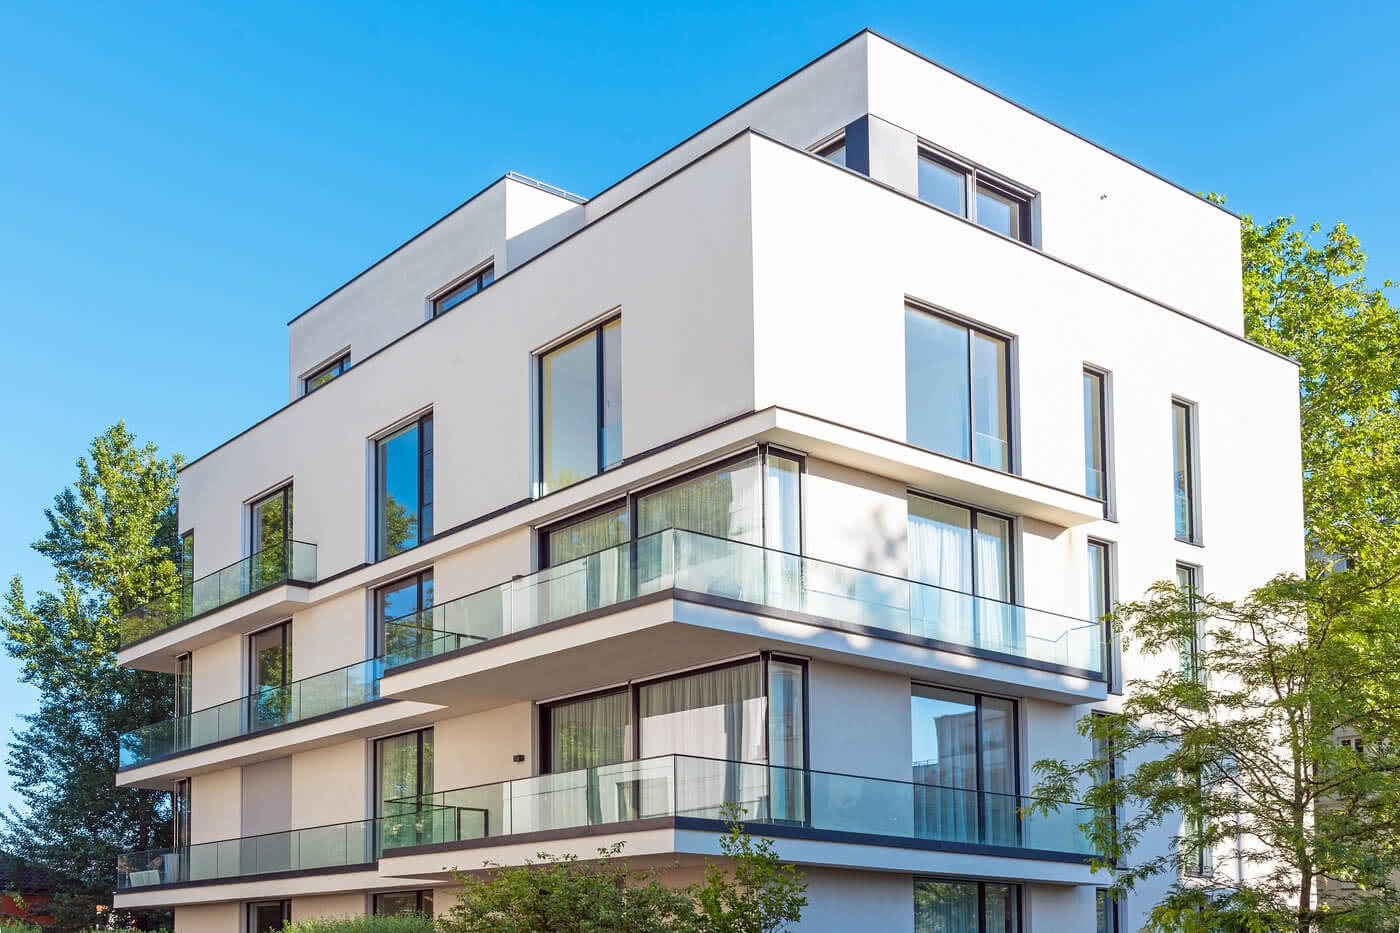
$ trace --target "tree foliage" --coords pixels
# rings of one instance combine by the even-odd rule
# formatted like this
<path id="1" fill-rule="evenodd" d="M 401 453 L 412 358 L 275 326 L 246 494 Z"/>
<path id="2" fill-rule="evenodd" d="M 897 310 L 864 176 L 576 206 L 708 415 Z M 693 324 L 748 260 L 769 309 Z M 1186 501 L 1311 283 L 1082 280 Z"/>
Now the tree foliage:
<path id="1" fill-rule="evenodd" d="M 800 920 L 806 883 L 793 866 L 780 863 L 770 840 L 752 840 L 737 821 L 739 810 L 731 808 L 729 830 L 720 840 L 723 861 L 708 860 L 705 881 L 682 887 L 668 887 L 662 883 L 666 871 L 636 869 L 621 858 L 622 842 L 598 850 L 598 858 L 586 864 L 573 855 L 554 856 L 543 853 L 523 866 L 497 867 L 484 877 L 459 876 L 464 886 L 455 905 L 437 920 L 441 933 L 692 933 L 781 933 Z"/>
<path id="2" fill-rule="evenodd" d="M 115 662 L 122 613 L 177 585 L 176 476 L 180 457 L 162 458 L 154 445 L 140 445 L 121 422 L 94 438 L 86 455 L 77 461 L 77 482 L 61 491 L 45 514 L 50 528 L 33 547 L 53 563 L 56 589 L 29 598 L 19 577 L 13 578 L 4 602 L 2 624 L 6 651 L 20 662 L 21 679 L 39 689 L 39 706 L 9 743 L 8 770 L 28 811 L 4 814 L 3 847 L 65 879 L 50 908 L 60 929 L 97 925 L 96 904 L 110 905 L 116 854 L 125 849 L 145 849 L 169 844 L 169 794 L 114 786 L 119 734 L 171 717 L 173 701 L 168 675 L 120 669 Z"/>
<path id="3" fill-rule="evenodd" d="M 1175 879 L 1169 896 L 1154 908 L 1148 928 L 1155 931 L 1328 931 L 1393 929 L 1400 916 L 1400 894 L 1391 875 L 1400 865 L 1400 749 L 1393 746 L 1400 724 L 1400 618 L 1362 574 L 1342 572 L 1307 579 L 1283 575 L 1238 601 L 1216 599 L 1158 583 L 1144 600 L 1119 607 L 1116 618 L 1142 657 L 1166 656 L 1159 675 L 1128 681 L 1119 714 L 1082 718 L 1079 730 L 1112 752 L 1072 765 L 1054 759 L 1036 762 L 1038 798 L 1070 800 L 1087 785 L 1088 834 L 1103 856 L 1095 867 L 1115 868 L 1114 889 L 1123 894 L 1154 875 Z M 1194 641 L 1198 645 L 1195 665 L 1174 663 L 1177 651 Z M 1163 850 L 1153 835 L 1164 827 L 1177 833 L 1178 845 Z M 1336 742 L 1339 733 L 1359 736 L 1365 754 Z"/>
<path id="4" fill-rule="evenodd" d="M 1308 540 L 1316 554 L 1343 557 L 1383 578 L 1400 556 L 1400 317 L 1387 299 L 1390 279 L 1375 287 L 1365 280 L 1366 257 L 1356 237 L 1342 223 L 1323 234 L 1318 224 L 1300 230 L 1291 216 L 1260 224 L 1247 215 L 1241 219 L 1245 332 L 1252 340 L 1297 360 L 1300 366 L 1300 406 L 1304 500 Z"/>

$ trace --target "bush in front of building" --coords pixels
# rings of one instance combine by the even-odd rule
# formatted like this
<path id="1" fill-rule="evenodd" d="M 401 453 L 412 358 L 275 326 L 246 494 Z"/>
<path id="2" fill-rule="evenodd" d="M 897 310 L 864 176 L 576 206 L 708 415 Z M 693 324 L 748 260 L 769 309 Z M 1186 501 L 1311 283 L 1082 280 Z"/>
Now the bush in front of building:
<path id="1" fill-rule="evenodd" d="M 367 914 L 320 917 L 288 922 L 283 929 L 284 933 L 433 933 L 434 927 L 432 918 L 421 914 L 407 914 L 381 915 Z"/>

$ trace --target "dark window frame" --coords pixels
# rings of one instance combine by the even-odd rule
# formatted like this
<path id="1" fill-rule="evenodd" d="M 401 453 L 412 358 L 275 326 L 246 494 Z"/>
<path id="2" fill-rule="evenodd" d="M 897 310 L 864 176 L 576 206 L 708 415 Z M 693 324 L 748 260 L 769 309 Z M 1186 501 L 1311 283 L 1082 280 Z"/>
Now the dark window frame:
<path id="1" fill-rule="evenodd" d="M 291 635 L 293 619 L 284 619 L 249 633 L 246 637 L 249 650 L 247 685 L 247 697 L 257 698 L 264 690 L 285 687 L 292 682 L 292 644 Z M 280 629 L 283 662 L 282 683 L 278 685 L 269 685 L 265 686 L 257 684 L 257 671 L 258 663 L 257 652 L 254 646 L 256 637 L 274 629 Z M 254 715 L 250 700 L 249 714 Z"/>
<path id="2" fill-rule="evenodd" d="M 906 298 L 904 309 L 926 314 L 965 329 L 968 333 L 967 347 L 968 359 L 968 427 L 969 457 L 965 458 L 924 447 L 908 438 L 906 414 L 906 443 L 915 448 L 1011 475 L 1020 475 L 1018 400 L 1012 391 L 1016 382 L 1017 356 L 1017 339 L 1015 335 L 971 320 L 944 309 Z M 1007 467 L 1004 471 L 995 466 L 979 463 L 976 459 L 975 383 L 976 379 L 974 334 L 1002 343 L 1005 348 L 1006 372 L 1003 386 L 1007 432 Z M 905 332 L 906 367 L 908 350 L 908 329 L 906 323 Z M 905 383 L 906 407 L 908 403 L 908 376 L 906 372 Z"/>
<path id="3" fill-rule="evenodd" d="M 244 905 L 245 918 L 244 929 L 245 933 L 258 933 L 253 927 L 254 909 L 258 907 L 273 904 L 277 904 L 281 907 L 282 919 L 284 926 L 291 921 L 291 899 L 268 899 L 248 901 Z"/>
<path id="4" fill-rule="evenodd" d="M 1032 225 L 1033 218 L 1032 205 L 1039 197 L 1039 193 L 977 163 L 921 139 L 917 145 L 917 158 L 929 160 L 963 176 L 964 196 L 964 212 L 960 215 L 932 202 L 920 199 L 923 203 L 963 218 L 1000 235 L 1007 236 L 982 223 L 977 217 L 976 200 L 979 187 L 984 187 L 999 196 L 1016 202 L 1018 217 L 1018 235 L 1008 238 L 1035 247 Z"/>
<path id="5" fill-rule="evenodd" d="M 911 710 L 915 687 L 922 687 L 967 695 L 974 698 L 975 716 L 975 729 L 978 742 L 976 756 L 977 786 L 974 790 L 982 800 L 982 795 L 990 793 L 999 794 L 1004 792 L 988 790 L 985 785 L 984 765 L 981 744 L 983 733 L 983 698 L 990 698 L 1008 702 L 1012 705 L 1012 729 L 1013 749 L 1012 760 L 1014 783 L 1013 795 L 1018 797 L 1022 794 L 1021 767 L 1021 720 L 1022 704 L 1020 698 L 975 690 L 952 685 L 920 680 L 910 680 Z M 985 821 L 985 814 L 981 814 L 980 818 Z"/>
<path id="6" fill-rule="evenodd" d="M 841 163 L 834 162 L 831 158 L 837 149 L 845 150 L 846 144 L 846 134 L 844 129 L 833 136 L 815 145 L 811 151 L 819 157 L 832 162 L 845 168 L 846 159 L 844 153 Z"/>
<path id="7" fill-rule="evenodd" d="M 384 815 L 380 811 L 384 802 L 381 785 L 382 773 L 382 762 L 381 743 L 387 740 L 409 735 L 416 735 L 416 753 L 417 757 L 416 770 L 417 792 L 413 797 L 421 798 L 423 794 L 424 778 L 424 755 L 425 735 L 434 733 L 434 724 L 423 727 L 374 737 L 371 741 L 372 790 L 373 814 L 376 821 Z M 430 740 L 436 740 L 434 734 Z M 434 765 L 437 758 L 434 753 Z"/>
<path id="8" fill-rule="evenodd" d="M 639 507 L 641 499 L 687 482 L 703 475 L 724 470 L 755 457 L 759 460 L 760 484 L 760 507 L 759 538 L 766 550 L 768 510 L 766 478 L 770 454 L 798 462 L 799 545 L 802 549 L 798 555 L 806 554 L 806 510 L 807 456 L 779 445 L 762 443 L 734 454 L 629 491 L 623 495 L 536 528 L 538 566 L 542 569 L 550 567 L 549 537 L 552 533 L 597 516 L 625 508 L 628 516 L 628 541 L 636 541 L 640 518 Z M 579 559 L 591 555 L 584 554 L 571 559 Z"/>
<path id="9" fill-rule="evenodd" d="M 1096 889 L 1096 914 L 1099 900 L 1103 903 L 1106 929 L 1101 929 L 1098 933 L 1119 933 L 1121 922 L 1118 899 L 1110 894 L 1109 890 L 1101 887 Z"/>
<path id="10" fill-rule="evenodd" d="M 1184 450 L 1185 494 L 1187 502 L 1188 531 L 1184 536 L 1176 527 L 1176 503 L 1173 501 L 1173 532 L 1177 541 L 1198 546 L 1201 542 L 1199 507 L 1199 467 L 1197 462 L 1198 430 L 1198 413 L 1196 404 L 1178 397 L 1172 397 L 1173 423 L 1173 460 L 1176 456 L 1176 413 L 1179 409 L 1184 415 Z M 1181 471 L 1174 470 L 1174 495 L 1176 474 Z"/>
<path id="11" fill-rule="evenodd" d="M 494 260 L 491 260 L 452 284 L 430 300 L 430 318 L 435 318 L 452 310 L 483 291 L 495 282 Z M 462 294 L 470 289 L 469 294 Z"/>
<path id="12" fill-rule="evenodd" d="M 770 688 L 769 663 L 773 658 L 802 668 L 803 722 L 804 736 L 802 769 L 810 770 L 810 675 L 808 659 L 784 653 L 764 650 L 752 655 L 679 671 L 661 674 L 581 693 L 536 702 L 539 725 L 539 747 L 540 774 L 554 773 L 550 759 L 551 731 L 550 710 L 555 706 L 622 694 L 628 695 L 630 737 L 629 748 L 623 762 L 641 760 L 641 731 L 640 698 L 642 687 L 668 681 L 758 663 L 766 706 L 771 699 Z M 768 730 L 769 723 L 765 721 L 762 732 L 764 762 L 768 761 L 771 754 Z"/>
<path id="13" fill-rule="evenodd" d="M 1113 574 L 1115 561 L 1114 544 L 1106 540 L 1091 536 L 1087 539 L 1087 549 L 1099 548 L 1102 554 L 1102 579 L 1103 591 L 1101 595 L 1106 613 L 1112 613 L 1114 605 L 1114 587 Z M 1116 681 L 1115 648 L 1114 632 L 1109 624 L 1103 623 L 1103 631 L 1104 669 L 1107 688 L 1110 693 L 1121 693 L 1121 684 Z"/>
<path id="14" fill-rule="evenodd" d="M 294 507 L 293 498 L 294 482 L 289 480 L 249 501 L 247 505 L 249 519 L 247 547 L 247 552 L 250 557 L 260 552 L 255 546 L 256 531 L 254 517 L 259 506 L 277 497 L 282 497 L 282 516 L 283 540 L 281 544 L 286 550 L 287 568 L 290 572 L 292 560 L 292 543 L 294 539 L 293 518 Z M 262 551 L 275 545 L 263 541 Z"/>
<path id="15" fill-rule="evenodd" d="M 1011 889 L 1015 900 L 1017 925 L 1015 930 L 1005 931 L 1005 933 L 1021 933 L 1025 923 L 1025 907 L 1023 885 L 1013 881 L 977 879 L 962 877 L 948 877 L 932 875 L 915 875 L 913 879 L 915 887 L 922 881 L 950 884 L 971 885 L 976 883 L 978 890 L 978 933 L 987 933 L 986 898 L 986 888 L 988 884 Z M 914 907 L 917 911 L 917 896 Z"/>
<path id="16" fill-rule="evenodd" d="M 1187 576 L 1186 584 L 1190 593 L 1190 609 L 1194 614 L 1197 610 L 1197 595 L 1200 591 L 1201 567 L 1197 565 L 1182 561 L 1177 561 L 1175 565 L 1176 573 L 1179 582 L 1182 571 L 1185 571 Z M 1201 676 L 1202 672 L 1199 656 L 1201 634 L 1199 620 L 1194 627 L 1188 648 L 1190 656 L 1185 660 L 1193 678 Z"/>
<path id="17" fill-rule="evenodd" d="M 373 456 L 374 460 L 374 562 L 381 561 L 406 552 L 427 543 L 434 537 L 438 523 L 435 511 L 432 522 L 433 532 L 425 536 L 422 517 L 425 500 L 425 467 L 424 450 L 425 424 L 434 421 L 434 410 L 429 410 L 400 424 L 374 438 Z M 382 444 L 411 425 L 416 428 L 417 456 L 417 542 L 390 555 L 381 553 L 387 543 L 383 540 L 385 516 L 381 490 L 384 481 L 380 475 L 381 463 L 380 451 Z M 435 495 L 427 499 L 428 504 L 435 506 Z M 428 452 L 435 452 L 435 432 L 433 446 Z M 434 464 L 433 476 L 437 472 Z"/>
<path id="18" fill-rule="evenodd" d="M 1099 461 L 1102 467 L 1101 472 L 1102 494 L 1093 497 L 1103 502 L 1107 511 L 1110 502 L 1112 489 L 1110 462 L 1109 455 L 1110 443 L 1108 401 L 1109 385 L 1109 376 L 1108 371 L 1086 364 L 1083 368 L 1083 376 L 1097 380 L 1098 388 L 1098 402 L 1096 415 L 1098 420 L 1099 436 Z M 1087 434 L 1089 426 L 1085 425 L 1087 445 Z"/>
<path id="19" fill-rule="evenodd" d="M 622 314 L 612 314 L 595 324 L 590 325 L 568 335 L 535 354 L 535 388 L 538 401 L 535 438 L 538 450 L 534 465 L 538 476 L 537 497 L 562 490 L 600 475 L 624 463 L 625 459 L 618 450 L 619 459 L 611 464 L 605 464 L 606 448 L 604 433 L 606 364 L 604 342 L 604 328 L 614 324 L 621 326 Z M 556 489 L 545 490 L 545 474 L 544 361 L 552 355 L 590 333 L 595 339 L 595 390 L 596 398 L 594 431 L 596 446 L 596 468 L 593 474 Z"/>
<path id="20" fill-rule="evenodd" d="M 350 361 L 351 357 L 350 351 L 348 349 L 333 360 L 319 367 L 302 379 L 303 395 L 310 394 L 347 372 L 351 365 Z M 317 378 L 333 371 L 333 374 L 329 378 L 317 385 L 311 385 Z"/>
<path id="21" fill-rule="evenodd" d="M 970 569 L 973 591 L 966 595 L 1017 605 L 1019 563 L 1017 559 L 1019 536 L 1019 522 L 1015 516 L 971 504 L 947 497 L 930 493 L 911 487 L 906 487 L 906 536 L 907 532 L 907 497 L 913 496 L 969 511 L 970 517 L 971 548 Z M 1006 522 L 1008 527 L 1008 549 L 1007 572 L 1009 597 L 1005 600 L 995 596 L 987 596 L 977 592 L 977 565 L 976 550 L 977 516 L 983 514 Z M 934 587 L 938 584 L 927 584 Z"/>
<path id="22" fill-rule="evenodd" d="M 378 916 L 392 916 L 392 914 L 380 913 L 380 898 L 387 896 L 413 894 L 416 902 L 415 913 L 425 914 L 424 905 L 425 899 L 431 905 L 433 899 L 433 888 L 422 888 L 409 890 L 391 891 L 381 891 L 373 893 L 371 903 L 371 914 Z M 431 917 L 431 909 L 425 913 Z"/>
<path id="23" fill-rule="evenodd" d="M 424 605 L 424 595 L 425 583 L 434 581 L 434 568 L 430 566 L 417 571 L 404 575 L 372 588 L 371 593 L 376 658 L 385 655 L 384 638 L 384 626 L 387 621 L 383 616 L 382 595 L 385 591 L 401 587 L 409 580 L 416 582 L 416 609 L 412 611 L 417 615 L 436 604 Z M 402 614 L 394 618 L 403 618 Z"/>

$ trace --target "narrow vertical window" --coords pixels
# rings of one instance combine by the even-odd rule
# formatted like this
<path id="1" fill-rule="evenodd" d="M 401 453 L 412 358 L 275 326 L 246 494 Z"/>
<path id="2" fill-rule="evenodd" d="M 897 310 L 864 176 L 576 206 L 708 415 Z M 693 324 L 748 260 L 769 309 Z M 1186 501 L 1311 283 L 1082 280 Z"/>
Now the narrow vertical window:
<path id="1" fill-rule="evenodd" d="M 539 428 L 541 493 L 549 493 L 600 473 L 621 460 L 622 401 L 621 396 L 621 321 L 615 320 L 592 330 L 541 356 L 539 367 L 540 424 Z"/>
<path id="2" fill-rule="evenodd" d="M 433 572 L 428 570 L 386 585 L 376 590 L 374 595 L 378 650 L 380 654 L 393 654 L 412 648 L 417 639 L 431 635 L 423 630 L 432 628 L 431 611 L 433 604 Z"/>
<path id="3" fill-rule="evenodd" d="M 290 710 L 289 699 L 285 688 L 292 680 L 292 622 L 286 621 L 250 635 L 249 704 L 249 729 L 256 729 L 281 724 Z"/>
<path id="4" fill-rule="evenodd" d="M 1101 739 L 1095 736 L 1093 744 L 1093 756 L 1096 760 L 1104 762 L 1095 781 L 1101 786 L 1107 785 L 1116 780 L 1119 774 L 1117 754 L 1111 739 Z M 1113 823 L 1115 838 L 1118 826 L 1116 808 L 1111 808 L 1108 814 Z M 1101 712 L 1094 712 L 1095 717 L 1107 716 L 1112 714 Z"/>
<path id="5" fill-rule="evenodd" d="M 175 714 L 177 718 L 189 715 L 193 711 L 192 702 L 192 654 L 184 653 L 176 658 L 175 697 Z"/>
<path id="6" fill-rule="evenodd" d="M 1187 607 L 1192 615 L 1192 627 L 1189 633 L 1183 635 L 1178 646 L 1180 669 L 1190 680 L 1197 680 L 1204 675 L 1199 655 L 1200 647 L 1200 621 L 1196 618 L 1199 581 L 1197 568 L 1186 564 L 1178 564 L 1176 568 L 1177 584 L 1185 596 Z"/>
<path id="7" fill-rule="evenodd" d="M 1105 376 L 1094 370 L 1084 369 L 1083 375 L 1084 452 L 1085 464 L 1085 491 L 1087 495 L 1103 500 L 1108 499 L 1108 489 L 1106 469 L 1105 394 Z"/>
<path id="8" fill-rule="evenodd" d="M 765 457 L 764 524 L 764 546 L 770 549 L 795 554 L 801 553 L 801 466 L 798 460 L 770 450 Z"/>
<path id="9" fill-rule="evenodd" d="M 1100 888 L 1096 890 L 1096 927 L 1097 933 L 1119 933 L 1119 925 L 1118 906 L 1117 902 L 1106 889 Z"/>
<path id="10" fill-rule="evenodd" d="M 1175 534 L 1178 539 L 1193 543 L 1198 541 L 1195 500 L 1196 479 L 1193 460 L 1194 436 L 1195 427 L 1192 407 L 1186 402 L 1172 401 L 1173 427 L 1174 508 Z"/>
<path id="11" fill-rule="evenodd" d="M 1011 468 L 1009 380 L 1009 344 L 1004 339 L 911 307 L 906 308 L 906 435 L 910 444 L 1005 471 Z"/>
<path id="12" fill-rule="evenodd" d="M 432 793 L 434 788 L 433 751 L 433 728 L 428 728 L 376 740 L 374 744 L 375 816 L 396 815 L 393 806 L 386 807 L 387 802 L 407 798 L 421 797 Z"/>
<path id="13" fill-rule="evenodd" d="M 186 778 L 176 781 L 172 796 L 173 834 L 173 845 L 177 850 L 186 848 L 191 844 L 190 827 L 190 779 Z M 185 859 L 183 855 L 177 855 L 176 860 L 177 864 Z"/>
<path id="14" fill-rule="evenodd" d="M 187 617 L 193 614 L 193 589 L 195 566 L 195 532 L 191 530 L 181 535 L 181 545 L 179 565 L 179 569 L 181 584 L 181 599 L 182 617 Z"/>
<path id="15" fill-rule="evenodd" d="M 382 559 L 416 546 L 433 536 L 433 420 L 431 415 L 426 415 L 376 442 L 377 497 L 377 557 Z"/>
<path id="16" fill-rule="evenodd" d="M 250 505 L 250 590 L 256 590 L 285 580 L 291 572 L 293 521 L 293 504 L 292 487 L 288 485 Z"/>
<path id="17" fill-rule="evenodd" d="M 1112 610 L 1109 545 L 1104 542 L 1090 539 L 1088 543 L 1088 619 L 1102 625 L 1103 635 L 1103 671 L 1110 690 L 1114 690 L 1115 682 L 1113 666 L 1113 639 L 1112 628 L 1103 618 Z"/>
<path id="18" fill-rule="evenodd" d="M 805 814 L 804 802 L 806 757 L 805 736 L 805 664 L 771 657 L 768 663 L 768 762 L 772 767 L 772 815 L 777 820 L 801 821 Z"/>

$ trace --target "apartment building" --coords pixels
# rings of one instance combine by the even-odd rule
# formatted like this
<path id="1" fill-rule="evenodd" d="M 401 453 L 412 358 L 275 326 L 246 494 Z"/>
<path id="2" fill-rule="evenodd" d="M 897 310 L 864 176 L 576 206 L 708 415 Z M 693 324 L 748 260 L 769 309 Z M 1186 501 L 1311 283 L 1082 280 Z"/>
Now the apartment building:
<path id="1" fill-rule="evenodd" d="M 263 933 L 291 917 L 449 908 L 455 872 L 621 842 L 637 864 L 672 864 L 675 884 L 695 879 L 717 850 L 723 804 L 734 803 L 810 881 L 802 931 L 1047 931 L 1135 929 L 1169 880 L 1108 904 L 1072 805 L 1050 818 L 1021 817 L 1037 759 L 1091 754 L 1074 723 L 1089 711 L 1114 709 L 1124 679 L 1173 661 L 1126 652 L 1098 619 L 1109 606 L 1169 577 L 1227 596 L 1304 565 L 1295 364 L 1243 338 L 1238 220 L 1222 209 L 878 35 L 864 30 L 590 199 L 512 174 L 501 178 L 290 322 L 289 403 L 181 470 L 185 586 L 126 618 L 120 664 L 176 673 L 179 716 L 123 737 L 118 784 L 172 791 L 175 847 L 124 856 L 117 870 L 117 906 L 173 906 L 178 932 Z M 1181 827 L 1165 826 L 1153 845 L 1172 846 Z"/>

